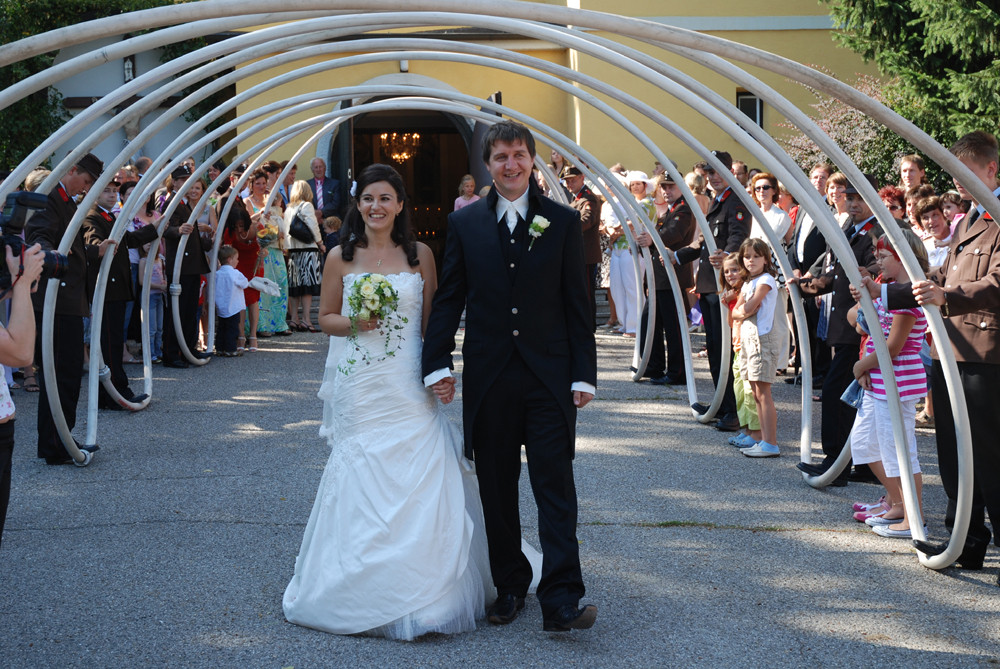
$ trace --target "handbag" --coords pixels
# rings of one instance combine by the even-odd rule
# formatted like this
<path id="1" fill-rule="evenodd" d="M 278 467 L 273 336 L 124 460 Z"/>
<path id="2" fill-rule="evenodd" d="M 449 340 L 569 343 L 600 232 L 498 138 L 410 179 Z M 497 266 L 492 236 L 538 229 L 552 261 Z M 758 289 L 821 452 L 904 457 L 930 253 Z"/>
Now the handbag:
<path id="1" fill-rule="evenodd" d="M 297 211 L 289 226 L 289 234 L 298 241 L 309 244 L 315 244 L 316 241 L 313 234 L 308 225 L 301 217 L 299 211 Z"/>

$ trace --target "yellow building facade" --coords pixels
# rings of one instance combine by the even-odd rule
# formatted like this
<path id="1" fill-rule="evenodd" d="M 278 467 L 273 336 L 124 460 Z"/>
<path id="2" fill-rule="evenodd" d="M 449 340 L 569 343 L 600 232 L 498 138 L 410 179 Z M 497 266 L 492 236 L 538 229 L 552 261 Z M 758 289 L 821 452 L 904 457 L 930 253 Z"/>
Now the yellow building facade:
<path id="1" fill-rule="evenodd" d="M 651 172 L 654 158 L 639 142 L 601 112 L 566 93 L 529 78 L 490 67 L 424 60 L 388 61 L 334 69 L 274 88 L 238 108 L 240 114 L 265 104 L 314 91 L 382 83 L 453 90 L 482 100 L 500 91 L 503 104 L 561 132 L 576 141 L 606 166 L 620 161 L 628 168 Z M 875 74 L 874 67 L 834 42 L 831 17 L 816 0 L 791 0 L 768 7 L 769 15 L 761 15 L 755 3 L 719 0 L 706 5 L 655 0 L 571 0 L 546 4 L 621 14 L 699 32 L 762 49 L 823 70 L 850 83 L 860 74 Z M 461 175 L 478 167 L 478 149 L 471 147 L 471 128 L 457 115 L 401 112 L 361 115 L 336 136 L 322 137 L 304 153 L 298 167 L 308 175 L 308 157 L 319 154 L 330 163 L 330 173 L 345 181 L 368 163 L 386 160 L 378 139 L 382 132 L 419 132 L 423 139 L 415 157 L 399 167 L 412 185 L 415 202 L 449 210 Z M 684 104 L 655 84 L 633 76 L 602 60 L 552 42 L 478 28 L 448 26 L 367 32 L 368 39 L 408 33 L 415 37 L 498 47 L 569 68 L 615 86 L 621 96 L 597 95 L 635 122 L 684 172 L 700 158 L 673 135 L 615 99 L 632 95 L 655 107 L 710 148 L 724 149 L 755 167 L 763 167 L 695 108 Z M 607 39 L 652 56 L 705 84 L 724 98 L 758 114 L 761 126 L 775 137 L 789 132 L 780 125 L 786 121 L 767 104 L 758 105 L 746 91 L 705 67 L 652 46 L 595 29 L 585 29 L 586 35 Z M 739 64 L 807 112 L 816 98 L 803 86 L 760 69 Z M 359 49 L 327 57 L 316 57 L 243 79 L 237 93 L 291 70 L 360 53 Z M 315 130 L 301 134 L 268 158 L 287 159 Z M 336 107 L 332 105 L 281 122 L 283 127 Z M 240 144 L 243 150 L 266 137 L 263 132 Z M 539 145 L 539 156 L 548 157 L 550 147 Z M 367 100 L 364 95 L 346 104 L 356 105 Z"/>

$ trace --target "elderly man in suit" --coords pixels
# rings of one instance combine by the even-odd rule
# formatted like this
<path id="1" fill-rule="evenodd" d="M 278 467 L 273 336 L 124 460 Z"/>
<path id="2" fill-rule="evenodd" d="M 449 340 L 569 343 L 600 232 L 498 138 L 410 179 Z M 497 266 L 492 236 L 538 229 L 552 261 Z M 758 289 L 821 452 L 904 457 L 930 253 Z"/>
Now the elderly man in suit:
<path id="1" fill-rule="evenodd" d="M 35 360 L 41 369 L 44 364 L 42 345 L 43 338 L 50 337 L 53 345 L 57 389 L 62 410 L 69 429 L 73 430 L 81 385 L 83 362 L 83 318 L 89 314 L 87 290 L 87 265 L 96 262 L 116 243 L 108 238 L 96 246 L 86 245 L 82 228 L 74 238 L 69 253 L 65 272 L 60 279 L 52 331 L 37 329 Z M 89 152 L 61 178 L 58 186 L 49 193 L 47 206 L 33 215 L 24 228 L 27 245 L 39 244 L 43 250 L 52 251 L 57 249 L 77 209 L 73 198 L 90 188 L 103 171 L 103 163 Z M 39 375 L 40 394 L 37 413 L 38 447 L 37 455 L 51 465 L 67 464 L 72 462 L 56 429 L 50 409 L 44 375 Z M 43 280 L 33 298 L 36 322 L 40 324 L 48 282 Z"/>
<path id="2" fill-rule="evenodd" d="M 970 522 L 965 545 L 957 561 L 962 568 L 981 569 L 992 533 L 985 523 L 985 512 L 989 513 L 994 544 L 1000 545 L 997 529 L 1000 522 L 1000 352 L 1000 225 L 974 200 L 973 207 L 957 226 L 945 263 L 928 274 L 927 280 L 910 285 L 901 283 L 879 286 L 866 278 L 866 283 L 873 296 L 881 295 L 890 309 L 902 309 L 928 305 L 938 305 L 955 355 L 960 381 L 958 392 L 964 393 L 968 408 L 974 464 L 974 479 Z M 942 367 L 935 350 L 931 376 L 931 383 L 935 402 L 936 434 L 942 484 L 948 498 L 945 523 L 949 530 L 954 526 L 958 493 L 958 463 L 955 427 Z M 998 144 L 994 135 L 977 130 L 959 139 L 949 150 L 997 195 Z M 915 541 L 916 546 L 928 554 L 939 554 L 948 546 Z M 971 194 L 956 180 L 955 186 L 964 199 L 973 200 Z"/>
<path id="3" fill-rule="evenodd" d="M 309 165 L 314 178 L 307 180 L 313 194 L 313 205 L 317 212 L 322 212 L 322 218 L 340 215 L 340 201 L 339 180 L 326 176 L 326 162 L 321 158 L 315 157 Z"/>
<path id="4" fill-rule="evenodd" d="M 487 614 L 493 624 L 510 624 L 522 609 L 533 571 L 522 551 L 518 495 L 521 446 L 525 447 L 531 484 L 538 507 L 543 566 L 537 592 L 546 631 L 591 628 L 596 618 L 596 606 L 578 607 L 584 591 L 576 533 L 577 505 L 573 469 L 576 411 L 590 402 L 596 386 L 596 348 L 585 283 L 581 227 L 578 212 L 543 197 L 530 176 L 536 148 L 530 131 L 518 123 L 503 121 L 492 126 L 484 137 L 483 158 L 495 183 L 487 197 L 450 214 L 442 273 L 426 332 L 423 353 L 424 380 L 444 403 L 454 398 L 455 381 L 450 372 L 456 332 L 463 310 L 467 311 L 464 354 L 464 418 L 466 455 L 475 459 L 484 512 L 492 573 L 499 597 Z"/>

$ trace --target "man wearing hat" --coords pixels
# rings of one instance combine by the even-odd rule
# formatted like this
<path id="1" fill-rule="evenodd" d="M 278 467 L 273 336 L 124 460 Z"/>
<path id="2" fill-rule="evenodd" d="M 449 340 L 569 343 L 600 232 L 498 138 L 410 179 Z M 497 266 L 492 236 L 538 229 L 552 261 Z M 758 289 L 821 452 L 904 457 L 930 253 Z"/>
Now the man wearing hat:
<path id="1" fill-rule="evenodd" d="M 791 278 L 788 283 L 797 283 L 803 295 L 819 295 L 830 293 L 831 305 L 826 342 L 833 348 L 833 356 L 822 386 L 821 442 L 825 457 L 820 466 L 799 462 L 798 468 L 813 476 L 824 473 L 838 457 L 849 435 L 856 416 L 856 410 L 839 399 L 854 378 L 853 366 L 857 362 L 861 336 L 847 321 L 848 311 L 856 304 L 850 292 L 851 283 L 842 266 L 842 262 L 828 245 L 828 251 L 804 278 Z M 851 260 L 856 267 L 865 267 L 873 276 L 879 274 L 875 256 L 875 244 L 882 231 L 869 207 L 853 184 L 848 183 L 846 190 L 848 217 L 842 230 L 849 240 L 853 253 Z M 839 486 L 846 485 L 850 467 L 832 484 Z M 877 189 L 873 177 L 865 176 L 872 186 Z M 858 475 L 874 477 L 869 470 Z"/>
<path id="2" fill-rule="evenodd" d="M 201 275 L 210 272 L 200 236 L 197 232 L 195 224 L 187 222 L 193 212 L 184 197 L 175 209 L 163 234 L 166 246 L 166 269 L 171 284 L 179 284 L 181 288 L 177 307 L 179 312 L 183 336 L 188 348 L 195 357 L 208 357 L 197 352 L 198 332 L 198 305 Z M 173 322 L 172 311 L 174 307 L 171 295 L 165 301 L 162 358 L 165 367 L 186 368 L 190 365 L 182 356 Z M 176 192 L 192 174 L 183 164 L 172 172 Z M 184 247 L 179 276 L 175 276 L 176 261 L 180 240 L 185 234 L 188 238 Z"/>
<path id="3" fill-rule="evenodd" d="M 45 361 L 42 352 L 42 338 L 50 336 L 53 346 L 56 381 L 62 410 L 70 431 L 74 427 L 83 371 L 83 320 L 89 313 L 87 290 L 88 263 L 96 263 L 115 242 L 109 239 L 95 246 L 85 244 L 82 228 L 74 238 L 68 254 L 66 270 L 60 279 L 52 331 L 37 329 L 35 353 L 35 361 L 41 368 Z M 38 242 L 45 251 L 56 251 L 77 208 L 73 198 L 89 189 L 104 170 L 103 162 L 89 152 L 61 178 L 58 186 L 49 193 L 47 206 L 33 215 L 25 227 L 26 243 L 30 246 Z M 72 462 L 58 434 L 50 411 L 44 374 L 39 374 L 40 393 L 37 414 L 38 444 L 37 456 L 53 466 Z M 40 324 L 48 281 L 42 281 L 33 297 L 36 322 Z"/>
<path id="4" fill-rule="evenodd" d="M 135 294 L 128 252 L 114 253 L 105 289 L 100 345 L 103 357 L 111 372 L 111 381 L 123 398 L 135 403 L 142 402 L 147 395 L 137 395 L 131 390 L 123 363 L 126 306 L 135 299 Z M 117 200 L 120 186 L 116 180 L 107 184 L 83 223 L 84 243 L 95 247 L 109 238 L 116 219 L 111 210 Z M 158 238 L 155 225 L 145 225 L 134 231 L 123 232 L 121 243 L 128 248 L 137 248 Z M 100 267 L 100 263 L 91 263 L 88 273 L 88 291 L 92 303 Z M 101 386 L 99 390 L 99 407 L 103 409 L 118 410 L 122 409 Z"/>
<path id="5" fill-rule="evenodd" d="M 656 301 L 652 346 L 645 375 L 656 385 L 681 385 L 686 383 L 680 323 L 667 273 L 651 235 L 644 230 L 637 234 L 637 245 L 649 248 L 655 281 Z M 656 186 L 669 206 L 665 213 L 656 220 L 656 228 L 662 242 L 667 249 L 678 250 L 690 242 L 695 231 L 696 224 L 692 211 L 682 197 L 681 192 L 673 177 L 665 173 L 656 178 Z M 686 268 L 678 268 L 677 275 L 680 290 L 685 291 L 693 285 L 691 272 Z M 640 337 L 640 351 L 644 346 L 644 341 L 649 315 L 648 300 L 642 312 L 639 331 Z M 664 347 L 664 334 L 666 338 L 666 351 Z"/>
<path id="6" fill-rule="evenodd" d="M 675 256 L 675 263 L 684 264 L 698 258 L 699 262 L 696 278 L 696 290 L 700 294 L 699 305 L 703 318 L 710 370 L 713 381 L 718 386 L 722 374 L 726 374 L 726 388 L 718 411 L 719 419 L 715 424 L 716 428 L 725 431 L 737 431 L 741 425 L 737 416 L 731 367 L 725 370 L 721 370 L 721 352 L 723 346 L 731 346 L 731 342 L 724 342 L 722 336 L 722 324 L 717 279 L 718 272 L 726 255 L 737 251 L 744 240 L 749 236 L 750 214 L 719 173 L 710 164 L 704 167 L 709 183 L 715 196 L 706 217 L 713 234 L 717 250 L 711 257 L 703 242 L 680 249 Z M 732 169 L 732 159 L 729 153 L 722 151 L 712 151 L 714 155 L 728 171 Z M 705 413 L 709 407 L 697 402 L 692 408 L 701 413 Z"/>
<path id="7" fill-rule="evenodd" d="M 601 204 L 597 196 L 585 184 L 583 173 L 576 166 L 568 165 L 562 171 L 561 177 L 571 196 L 571 206 L 580 213 L 585 265 L 585 274 L 592 315 L 596 323 L 596 310 L 595 287 L 597 268 L 602 258 L 599 227 L 600 221 Z"/>

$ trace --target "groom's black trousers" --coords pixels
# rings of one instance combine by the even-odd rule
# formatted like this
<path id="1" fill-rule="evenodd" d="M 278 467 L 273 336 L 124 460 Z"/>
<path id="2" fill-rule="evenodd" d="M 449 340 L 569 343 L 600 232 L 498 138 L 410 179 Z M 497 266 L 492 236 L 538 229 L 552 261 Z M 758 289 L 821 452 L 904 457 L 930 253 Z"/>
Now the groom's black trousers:
<path id="1" fill-rule="evenodd" d="M 576 534 L 577 502 L 572 469 L 572 450 L 565 415 L 548 389 L 515 352 L 485 396 L 474 423 L 475 460 L 486 526 L 492 575 L 499 594 L 526 595 L 532 576 L 531 567 L 521 550 L 518 482 L 521 465 L 521 445 L 525 446 L 530 481 L 538 509 L 539 536 L 543 555 L 542 577 L 536 592 L 545 617 L 564 604 L 577 605 L 584 592 Z"/>

